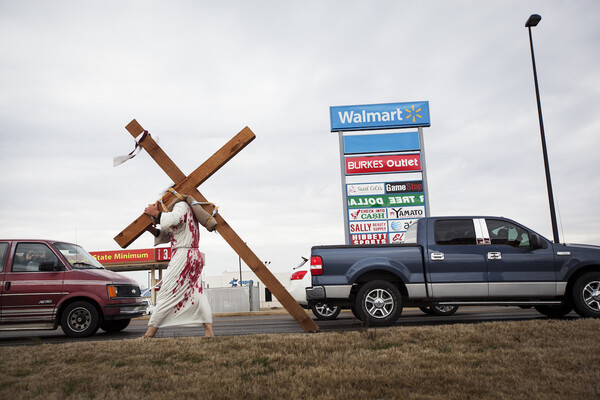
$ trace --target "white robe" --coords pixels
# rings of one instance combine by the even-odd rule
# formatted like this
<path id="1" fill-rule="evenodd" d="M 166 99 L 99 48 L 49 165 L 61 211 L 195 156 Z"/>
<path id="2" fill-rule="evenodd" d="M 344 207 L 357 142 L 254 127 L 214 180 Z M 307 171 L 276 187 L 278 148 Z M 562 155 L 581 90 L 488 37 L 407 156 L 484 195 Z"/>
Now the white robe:
<path id="1" fill-rule="evenodd" d="M 190 206 L 183 200 L 175 205 L 172 212 L 161 214 L 160 221 L 161 233 L 155 242 L 160 243 L 167 243 L 170 238 L 172 251 L 171 260 L 167 268 L 157 297 L 156 306 L 149 321 L 149 325 L 159 328 L 173 325 L 194 326 L 199 326 L 205 323 L 212 323 L 212 316 L 207 297 L 203 292 L 201 275 L 204 263 L 198 248 L 199 236 L 198 223 L 194 217 Z"/>

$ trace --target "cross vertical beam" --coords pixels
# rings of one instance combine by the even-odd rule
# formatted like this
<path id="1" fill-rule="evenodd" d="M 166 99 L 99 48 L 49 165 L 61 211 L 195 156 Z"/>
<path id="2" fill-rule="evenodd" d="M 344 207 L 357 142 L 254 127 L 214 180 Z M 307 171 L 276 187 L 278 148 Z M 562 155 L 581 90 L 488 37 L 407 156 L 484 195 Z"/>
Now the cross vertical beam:
<path id="1" fill-rule="evenodd" d="M 206 198 L 196 188 L 207 179 L 255 138 L 255 136 L 247 126 L 225 145 L 187 177 L 148 134 L 144 139 L 138 142 L 174 182 L 176 191 L 193 197 L 199 202 L 207 202 Z M 217 214 L 215 218 L 217 223 L 216 230 L 273 294 L 282 305 L 306 332 L 318 332 L 318 327 L 315 323 L 247 245 L 229 225 L 221 215 Z M 143 214 L 114 238 L 117 243 L 124 249 L 152 225 L 150 217 Z M 126 127 L 130 134 L 136 138 L 145 131 L 134 118 Z M 163 196 L 162 201 L 168 205 L 174 196 L 169 192 Z M 208 213 L 213 211 L 206 206 Z"/>

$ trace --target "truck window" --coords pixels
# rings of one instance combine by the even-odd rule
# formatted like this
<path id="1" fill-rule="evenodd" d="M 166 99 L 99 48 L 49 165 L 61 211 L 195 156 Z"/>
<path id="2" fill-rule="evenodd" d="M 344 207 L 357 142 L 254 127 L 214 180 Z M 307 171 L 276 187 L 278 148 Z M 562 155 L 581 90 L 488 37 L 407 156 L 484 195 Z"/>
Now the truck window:
<path id="1" fill-rule="evenodd" d="M 434 229 L 435 233 L 435 240 L 438 245 L 476 245 L 476 237 L 474 227 L 473 220 L 469 219 L 458 219 L 456 220 L 436 220 Z"/>
<path id="2" fill-rule="evenodd" d="M 514 247 L 530 247 L 529 235 L 527 231 L 511 223 L 502 220 L 486 219 L 487 228 L 489 233 L 492 245 L 508 245 Z"/>
<path id="3" fill-rule="evenodd" d="M 58 259 L 54 253 L 44 244 L 40 243 L 18 243 L 13 261 L 12 272 L 38 272 L 40 271 L 39 267 L 41 263 L 50 262 L 58 263 Z"/>
<path id="4" fill-rule="evenodd" d="M 3 270 L 6 257 L 8 248 L 8 243 L 6 242 L 0 242 L 0 272 L 4 271 Z"/>

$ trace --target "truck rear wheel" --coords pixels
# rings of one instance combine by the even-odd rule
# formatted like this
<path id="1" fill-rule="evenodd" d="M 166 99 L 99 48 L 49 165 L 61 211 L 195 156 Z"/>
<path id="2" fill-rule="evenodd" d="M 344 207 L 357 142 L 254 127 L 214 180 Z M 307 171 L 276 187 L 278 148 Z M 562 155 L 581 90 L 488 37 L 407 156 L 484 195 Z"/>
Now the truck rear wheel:
<path id="1" fill-rule="evenodd" d="M 352 306 L 351 309 L 351 311 L 355 318 L 356 318 L 362 321 L 364 319 L 358 312 L 358 311 L 355 306 Z"/>
<path id="2" fill-rule="evenodd" d="M 357 294 L 356 301 L 356 308 L 359 315 L 363 317 L 363 322 L 371 326 L 387 326 L 391 325 L 400 317 L 402 310 L 402 301 L 399 289 L 390 282 L 386 281 L 377 280 L 365 283 L 360 289 Z"/>
<path id="3" fill-rule="evenodd" d="M 435 305 L 437 306 L 425 307 L 419 307 L 421 311 L 425 313 L 430 315 L 443 316 L 449 316 L 454 314 L 458 310 L 459 306 L 455 305 Z"/>
<path id="4" fill-rule="evenodd" d="M 600 318 L 600 272 L 595 271 L 586 273 L 578 278 L 573 286 L 573 296 L 572 300 L 575 311 L 582 317 L 587 317 Z"/>

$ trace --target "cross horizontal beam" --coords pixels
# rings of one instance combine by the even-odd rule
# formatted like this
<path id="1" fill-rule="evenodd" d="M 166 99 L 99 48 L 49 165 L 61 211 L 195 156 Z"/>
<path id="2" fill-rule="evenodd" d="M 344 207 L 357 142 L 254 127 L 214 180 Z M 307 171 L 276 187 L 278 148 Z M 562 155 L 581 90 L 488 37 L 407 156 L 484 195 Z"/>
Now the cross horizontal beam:
<path id="1" fill-rule="evenodd" d="M 254 134 L 247 126 L 195 170 L 187 177 L 165 153 L 149 134 L 139 143 L 176 184 L 174 189 L 178 192 L 187 194 L 209 178 L 226 163 L 256 138 Z M 143 213 L 113 239 L 123 248 L 127 247 L 147 230 L 152 224 L 151 218 Z M 134 118 L 126 127 L 130 134 L 135 138 L 145 131 Z M 164 204 L 170 204 L 174 197 L 172 193 L 168 192 L 162 198 Z"/>

